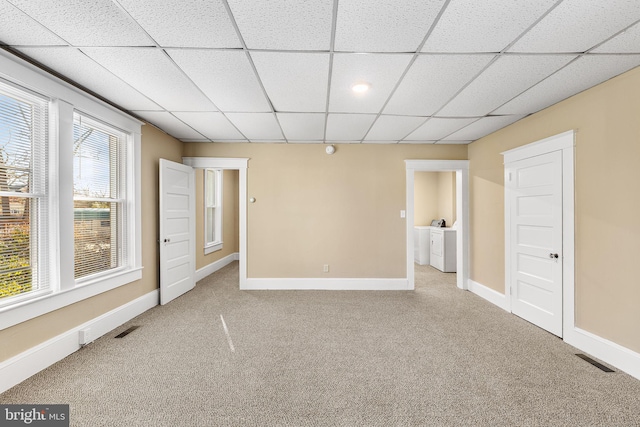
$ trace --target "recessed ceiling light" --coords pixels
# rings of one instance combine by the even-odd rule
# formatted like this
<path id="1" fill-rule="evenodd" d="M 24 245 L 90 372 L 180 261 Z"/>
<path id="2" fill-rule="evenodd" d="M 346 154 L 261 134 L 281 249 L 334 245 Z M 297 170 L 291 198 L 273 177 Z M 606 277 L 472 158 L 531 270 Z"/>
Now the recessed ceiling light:
<path id="1" fill-rule="evenodd" d="M 357 82 L 351 86 L 352 91 L 358 94 L 361 94 L 366 92 L 371 88 L 371 84 L 370 84 L 366 82 Z"/>

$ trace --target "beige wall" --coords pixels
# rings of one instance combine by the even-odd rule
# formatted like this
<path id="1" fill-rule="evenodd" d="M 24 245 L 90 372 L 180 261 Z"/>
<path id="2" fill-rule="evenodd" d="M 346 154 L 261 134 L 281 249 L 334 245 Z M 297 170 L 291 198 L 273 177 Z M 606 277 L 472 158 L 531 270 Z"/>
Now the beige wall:
<path id="1" fill-rule="evenodd" d="M 456 218 L 456 199 L 455 172 L 414 172 L 414 225 L 419 226 L 430 225 L 433 219 L 437 219 L 444 218 L 447 226 L 451 226 Z"/>
<path id="2" fill-rule="evenodd" d="M 350 144 L 338 145 L 335 155 L 326 155 L 322 144 L 219 144 L 185 143 L 185 156 L 250 157 L 248 172 L 248 197 L 256 197 L 256 202 L 248 205 L 247 256 L 248 278 L 265 278 L 275 277 L 292 278 L 335 277 L 344 278 L 406 278 L 406 224 L 399 211 L 406 208 L 405 159 L 466 159 L 467 146 L 440 145 L 386 145 Z M 330 273 L 323 273 L 323 264 L 330 264 Z"/>
<path id="3" fill-rule="evenodd" d="M 640 250 L 640 167 L 640 67 L 557 104 L 469 145 L 470 183 L 471 279 L 504 293 L 504 257 L 495 255 L 504 253 L 504 204 L 503 159 L 500 152 L 572 129 L 576 129 L 575 168 L 575 253 L 576 321 L 578 327 L 615 342 L 636 352 L 640 352 L 640 290 L 637 267 Z"/>
<path id="4" fill-rule="evenodd" d="M 238 194 L 239 176 L 238 171 L 232 170 L 227 170 L 223 171 L 223 189 L 222 200 L 223 212 L 222 216 L 223 240 L 223 246 L 221 250 L 205 255 L 204 250 L 204 191 L 203 170 L 196 170 L 196 269 L 202 268 L 229 255 L 239 251 L 239 227 Z"/>
<path id="5" fill-rule="evenodd" d="M 141 183 L 142 187 L 142 260 L 144 268 L 142 279 L 69 306 L 0 331 L 0 361 L 3 361 L 43 342 L 76 327 L 158 288 L 158 276 L 159 256 L 157 247 L 158 231 L 158 171 L 159 157 L 181 162 L 182 146 L 180 142 L 150 126 L 143 126 L 142 133 Z"/>

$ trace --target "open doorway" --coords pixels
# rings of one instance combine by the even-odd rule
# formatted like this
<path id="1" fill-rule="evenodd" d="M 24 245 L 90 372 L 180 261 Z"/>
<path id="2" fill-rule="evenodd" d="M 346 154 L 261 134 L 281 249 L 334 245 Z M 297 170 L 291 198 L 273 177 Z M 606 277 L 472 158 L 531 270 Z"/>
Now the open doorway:
<path id="1" fill-rule="evenodd" d="M 237 198 L 234 197 L 234 209 L 237 213 L 237 223 L 234 224 L 232 233 L 237 235 L 237 259 L 239 262 L 239 285 L 240 289 L 246 288 L 247 270 L 247 224 L 246 220 L 247 216 L 247 176 L 248 158 L 242 158 L 191 157 L 183 157 L 183 163 L 190 166 L 195 169 L 214 169 L 224 171 L 236 171 L 231 175 L 235 181 L 232 191 L 237 193 Z M 229 255 L 219 261 L 212 262 L 204 268 L 200 269 L 196 277 L 201 278 L 222 267 L 224 263 L 229 261 Z"/>
<path id="2" fill-rule="evenodd" d="M 415 221 L 416 209 L 415 191 L 416 187 L 416 174 L 424 172 L 448 172 L 453 173 L 449 176 L 452 181 L 455 174 L 455 196 L 449 204 L 450 208 L 444 208 L 442 212 L 453 210 L 456 214 L 450 213 L 451 221 L 455 221 L 455 256 L 456 284 L 459 289 L 467 289 L 468 275 L 468 225 L 469 221 L 468 212 L 468 161 L 464 160 L 406 160 L 406 210 L 407 228 L 406 232 L 407 240 L 407 276 L 409 289 L 415 289 L 415 272 L 414 268 L 416 237 Z M 442 230 L 437 230 L 440 239 L 446 239 Z M 443 187 L 445 187 L 447 175 L 442 175 Z M 433 215 L 434 213 L 425 212 L 424 215 Z M 431 235 L 428 243 L 431 245 Z M 417 211 L 422 212 L 420 206 Z M 417 175 L 419 181 L 421 176 Z"/>
<path id="3" fill-rule="evenodd" d="M 434 281 L 441 282 L 456 283 L 457 258 L 456 243 L 457 222 L 456 209 L 456 174 L 452 171 L 415 171 L 414 176 L 414 277 L 423 279 L 415 282 L 433 283 Z"/>

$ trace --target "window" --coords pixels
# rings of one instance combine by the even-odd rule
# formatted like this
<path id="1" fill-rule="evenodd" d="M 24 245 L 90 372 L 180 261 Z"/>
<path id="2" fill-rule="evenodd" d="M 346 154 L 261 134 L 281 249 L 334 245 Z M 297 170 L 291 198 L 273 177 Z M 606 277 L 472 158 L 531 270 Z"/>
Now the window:
<path id="1" fill-rule="evenodd" d="M 0 82 L 0 304 L 24 295 L 37 293 L 49 289 L 47 265 L 48 261 L 47 240 L 47 133 L 48 123 L 47 100 L 31 93 L 4 82 Z"/>
<path id="2" fill-rule="evenodd" d="M 0 330 L 138 280 L 142 277 L 140 184 L 141 122 L 61 81 L 0 49 Z"/>
<path id="3" fill-rule="evenodd" d="M 205 237 L 205 254 L 207 254 L 222 249 L 222 171 L 217 169 L 204 169 L 204 189 L 205 195 L 204 199 Z"/>
<path id="4" fill-rule="evenodd" d="M 126 177 L 121 166 L 126 165 L 125 134 L 118 130 L 76 113 L 74 117 L 73 134 L 73 176 L 74 198 L 74 277 L 78 279 L 120 267 L 123 263 L 123 252 L 126 252 L 126 235 L 122 232 L 125 228 L 123 222 L 126 217 Z"/>

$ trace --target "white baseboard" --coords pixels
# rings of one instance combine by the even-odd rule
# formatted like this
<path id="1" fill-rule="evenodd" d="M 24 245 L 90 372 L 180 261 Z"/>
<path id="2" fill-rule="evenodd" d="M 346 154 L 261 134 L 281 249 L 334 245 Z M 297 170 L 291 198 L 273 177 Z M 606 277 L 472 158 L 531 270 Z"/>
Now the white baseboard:
<path id="1" fill-rule="evenodd" d="M 242 290 L 409 290 L 407 278 L 394 279 L 366 278 L 247 278 Z"/>
<path id="2" fill-rule="evenodd" d="M 510 304 L 505 295 L 483 285 L 470 279 L 468 281 L 468 290 L 484 299 L 501 308 L 506 311 L 511 312 Z"/>
<path id="3" fill-rule="evenodd" d="M 239 253 L 236 252 L 225 257 L 195 271 L 195 281 L 197 282 L 201 280 L 211 274 L 219 270 L 234 261 L 239 260 Z"/>
<path id="4" fill-rule="evenodd" d="M 636 378 L 640 380 L 640 354 L 633 351 L 618 344 L 576 327 L 569 330 L 565 330 L 563 340 L 568 344 Z M 511 312 L 509 301 L 507 300 L 506 296 L 474 281 L 468 279 L 469 290 L 475 294 L 496 305 L 506 311 Z"/>
<path id="5" fill-rule="evenodd" d="M 154 290 L 124 305 L 119 307 L 36 346 L 1 363 L 0 364 L 0 393 L 5 391 L 80 349 L 79 336 L 81 331 L 90 328 L 91 342 L 135 317 L 159 304 L 159 290 Z"/>
<path id="6" fill-rule="evenodd" d="M 569 331 L 565 331 L 563 340 L 568 344 L 571 345 L 608 364 L 640 380 L 640 354 L 618 344 L 576 327 Z"/>

